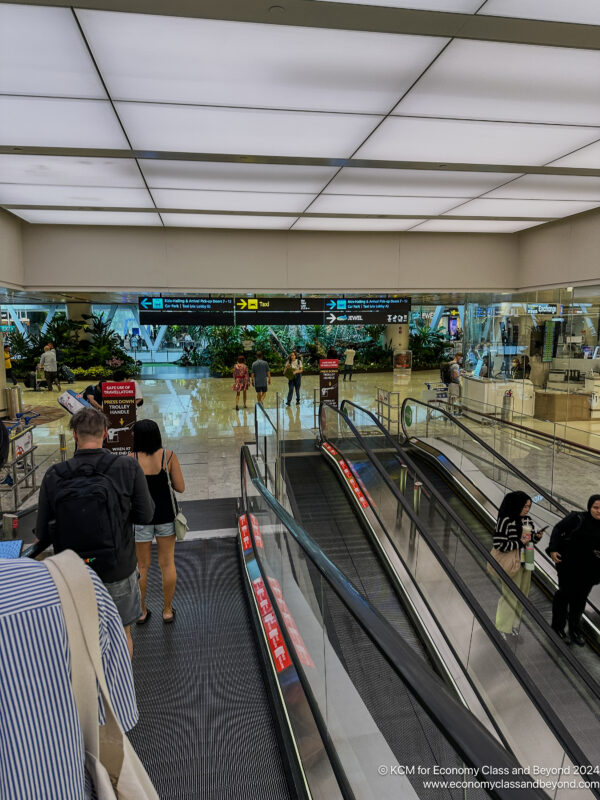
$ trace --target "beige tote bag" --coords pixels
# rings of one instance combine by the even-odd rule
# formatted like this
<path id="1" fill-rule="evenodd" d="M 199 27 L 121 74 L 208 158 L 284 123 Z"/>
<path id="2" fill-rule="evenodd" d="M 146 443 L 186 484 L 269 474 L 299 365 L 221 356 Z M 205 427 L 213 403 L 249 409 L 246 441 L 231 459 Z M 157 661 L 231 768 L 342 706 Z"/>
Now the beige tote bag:
<path id="1" fill-rule="evenodd" d="M 42 562 L 48 567 L 59 594 L 66 626 L 71 657 L 71 682 L 83 735 L 85 751 L 85 765 L 96 791 L 98 800 L 159 800 L 158 794 L 113 711 L 102 664 L 99 641 L 99 623 L 97 603 L 92 581 L 82 560 L 72 551 L 65 551 Z M 104 727 L 98 724 L 98 687 L 101 693 L 106 720 Z"/>

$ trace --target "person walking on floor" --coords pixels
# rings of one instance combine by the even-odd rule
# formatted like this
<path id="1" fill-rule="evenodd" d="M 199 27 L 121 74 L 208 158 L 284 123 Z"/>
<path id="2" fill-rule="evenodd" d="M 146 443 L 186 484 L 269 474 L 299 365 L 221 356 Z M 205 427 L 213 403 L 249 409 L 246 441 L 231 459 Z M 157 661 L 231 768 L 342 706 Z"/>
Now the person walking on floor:
<path id="1" fill-rule="evenodd" d="M 354 362 L 356 351 L 353 345 L 351 345 L 345 350 L 344 355 L 345 362 L 344 364 L 343 379 L 344 383 L 346 380 L 346 376 L 349 375 L 349 380 L 352 381 L 352 377 Z"/>
<path id="2" fill-rule="evenodd" d="M 74 550 L 100 577 L 117 606 L 125 631 L 130 654 L 134 651 L 129 627 L 142 615 L 133 524 L 146 524 L 154 517 L 154 506 L 143 471 L 136 461 L 125 456 L 117 456 L 102 447 L 107 434 L 107 420 L 103 413 L 92 407 L 86 407 L 74 414 L 69 421 L 78 452 L 68 461 L 50 466 L 43 479 L 39 495 L 36 535 L 43 545 L 53 545 L 56 554 L 68 549 Z"/>
<path id="3" fill-rule="evenodd" d="M 245 362 L 245 356 L 239 355 L 236 363 L 233 368 L 233 373 L 234 383 L 232 388 L 236 393 L 236 403 L 235 410 L 239 411 L 239 401 L 240 393 L 243 393 L 243 407 L 247 409 L 247 393 L 250 383 L 250 376 L 248 368 Z"/>
<path id="4" fill-rule="evenodd" d="M 262 403 L 266 395 L 268 388 L 271 382 L 271 377 L 270 368 L 268 362 L 264 360 L 262 351 L 258 351 L 256 360 L 252 363 L 251 370 L 251 374 L 252 384 L 255 388 L 258 402 Z"/>
<path id="5" fill-rule="evenodd" d="M 581 630 L 581 620 L 589 594 L 595 584 L 600 583 L 600 494 L 590 496 L 587 505 L 587 512 L 572 512 L 553 528 L 547 552 L 556 565 L 559 587 L 553 598 L 552 617 L 552 627 L 566 643 L 572 642 L 582 647 L 585 643 Z M 565 632 L 565 625 L 568 619 L 569 635 Z"/>
<path id="6" fill-rule="evenodd" d="M 56 383 L 58 390 L 62 392 L 62 390 L 58 377 L 56 352 L 51 344 L 47 344 L 44 348 L 44 351 L 40 359 L 39 368 L 43 369 L 48 391 L 52 391 L 53 384 Z"/>
<path id="7" fill-rule="evenodd" d="M 6 378 L 11 381 L 13 385 L 17 385 L 17 381 L 12 372 L 12 364 L 9 346 L 10 345 L 6 344 L 4 346 L 5 372 Z"/>
<path id="8" fill-rule="evenodd" d="M 301 379 L 303 368 L 301 359 L 295 350 L 292 350 L 284 366 L 284 374 L 288 381 L 288 393 L 286 402 L 286 406 L 290 406 L 294 390 L 296 394 L 296 404 L 300 405 L 300 393 Z"/>
<path id="9" fill-rule="evenodd" d="M 160 430 L 156 422 L 147 419 L 136 422 L 133 429 L 134 439 L 134 452 L 130 455 L 138 461 L 145 475 L 149 491 L 155 505 L 154 516 L 149 523 L 135 526 L 135 537 L 140 583 L 142 613 L 137 621 L 137 625 L 143 625 L 150 619 L 151 611 L 146 605 L 146 591 L 148 574 L 152 559 L 152 541 L 156 536 L 158 563 L 161 571 L 163 596 L 163 623 L 172 623 L 175 618 L 175 610 L 172 604 L 177 580 L 174 552 L 176 538 L 174 524 L 176 504 L 171 490 L 183 493 L 186 488 L 180 464 L 175 453 L 163 448 Z"/>
<path id="10" fill-rule="evenodd" d="M 530 588 L 532 571 L 526 568 L 524 561 L 524 548 L 529 541 L 538 542 L 542 537 L 545 528 L 537 531 L 529 514 L 533 500 L 524 492 L 516 491 L 506 494 L 499 508 L 498 517 L 493 539 L 493 547 L 492 556 L 496 554 L 497 560 L 523 594 L 528 597 Z M 502 595 L 498 603 L 495 626 L 505 637 L 511 634 L 518 635 L 523 608 L 514 595 L 509 584 L 502 581 Z M 508 554 L 513 556 L 512 565 L 509 564 Z"/>

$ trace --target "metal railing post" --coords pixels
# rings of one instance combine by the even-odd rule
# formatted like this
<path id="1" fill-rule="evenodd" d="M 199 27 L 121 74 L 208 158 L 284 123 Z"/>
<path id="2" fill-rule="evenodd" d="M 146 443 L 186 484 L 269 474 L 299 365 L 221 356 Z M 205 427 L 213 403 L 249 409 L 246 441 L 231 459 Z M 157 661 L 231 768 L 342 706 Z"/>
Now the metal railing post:
<path id="1" fill-rule="evenodd" d="M 65 461 L 67 457 L 67 453 L 66 434 L 63 432 L 59 432 L 59 444 L 60 458 L 61 462 Z"/>

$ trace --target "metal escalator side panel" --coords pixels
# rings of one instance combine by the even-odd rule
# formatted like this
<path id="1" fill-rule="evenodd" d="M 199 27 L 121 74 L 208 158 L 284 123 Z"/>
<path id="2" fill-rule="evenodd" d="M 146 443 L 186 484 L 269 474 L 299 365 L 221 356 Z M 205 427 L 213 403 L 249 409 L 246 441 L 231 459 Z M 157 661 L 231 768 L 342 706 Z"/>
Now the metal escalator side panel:
<path id="1" fill-rule="evenodd" d="M 278 604 L 273 594 L 272 579 L 263 573 L 255 554 L 257 548 L 262 547 L 262 538 L 256 520 L 249 520 L 253 515 L 248 512 L 238 517 L 238 543 L 247 594 L 265 668 L 266 680 L 271 690 L 270 698 L 279 727 L 278 736 L 286 767 L 286 777 L 296 796 L 305 800 L 352 800 L 352 793 L 342 793 L 332 769 L 308 699 L 305 693 L 296 668 L 290 643 L 284 637 L 285 624 L 277 614 Z"/>
<path id="2" fill-rule="evenodd" d="M 504 745 L 508 746 L 506 739 L 487 711 L 477 688 L 462 665 L 450 641 L 438 623 L 427 601 L 414 580 L 402 557 L 388 535 L 371 502 L 364 502 L 366 495 L 356 492 L 356 485 L 360 485 L 360 478 L 330 443 L 323 443 L 324 455 L 334 467 L 351 500 L 354 504 L 356 513 L 362 516 L 365 527 L 404 606 L 440 675 L 451 688 L 461 703 L 467 707 L 487 730 Z"/>
<path id="3" fill-rule="evenodd" d="M 398 501 L 403 505 L 404 512 L 398 532 L 401 537 L 398 541 L 404 552 L 410 545 L 409 529 L 414 524 L 419 532 L 419 546 L 415 551 L 415 566 L 436 612 L 464 657 L 463 662 L 470 670 L 479 666 L 479 671 L 474 673 L 486 695 L 488 705 L 497 719 L 504 715 L 503 733 L 516 743 L 521 762 L 528 765 L 532 757 L 530 742 L 533 735 L 538 742 L 536 762 L 551 768 L 562 760 L 564 752 L 569 753 L 572 763 L 586 766 L 597 761 L 595 756 L 597 747 L 590 735 L 595 699 L 587 690 L 580 697 L 581 685 L 577 689 L 557 670 L 564 689 L 569 691 L 572 701 L 577 700 L 577 720 L 571 719 L 568 728 L 552 705 L 537 689 L 535 683 L 498 634 L 491 617 L 471 591 L 454 564 L 448 561 L 439 545 L 428 533 L 421 520 L 398 489 L 379 460 L 370 450 L 349 420 L 333 409 L 324 409 L 328 414 L 340 417 L 327 425 L 332 430 L 340 430 L 338 437 L 344 456 L 346 441 L 353 441 L 362 449 L 365 459 L 373 465 L 375 484 L 368 482 L 380 496 L 379 510 L 394 531 Z M 511 708 L 514 699 L 518 708 L 528 708 L 529 725 L 516 727 Z M 575 735 L 575 726 L 580 730 L 582 724 L 586 732 L 585 746 L 589 755 L 585 753 Z M 497 687 L 504 684 L 511 689 L 497 694 Z M 591 791 L 596 795 L 598 790 L 592 786 Z M 496 707 L 500 699 L 504 705 Z M 470 621 L 465 629 L 465 618 Z M 498 681 L 501 673 L 504 681 Z M 519 738 L 510 735 L 514 731 Z"/>

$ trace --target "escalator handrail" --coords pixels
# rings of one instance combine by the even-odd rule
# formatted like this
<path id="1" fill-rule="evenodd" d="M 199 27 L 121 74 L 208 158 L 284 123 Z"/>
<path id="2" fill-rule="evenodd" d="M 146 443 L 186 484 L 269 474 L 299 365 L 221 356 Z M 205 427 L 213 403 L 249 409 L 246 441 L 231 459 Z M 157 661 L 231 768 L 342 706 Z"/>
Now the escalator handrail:
<path id="1" fill-rule="evenodd" d="M 479 769 L 483 766 L 506 767 L 511 771 L 519 766 L 515 757 L 500 745 L 466 707 L 462 705 L 450 695 L 446 686 L 434 673 L 423 669 L 423 662 L 390 624 L 358 591 L 348 579 L 268 490 L 259 478 L 247 445 L 241 448 L 242 494 L 245 495 L 244 482 L 244 467 L 247 471 L 252 483 L 272 511 L 289 532 L 378 650 L 435 721 L 467 765 Z M 512 799 L 519 795 L 519 790 L 499 787 L 488 791 L 499 798 Z M 547 799 L 546 795 L 532 784 L 526 791 L 528 796 Z"/>
<path id="2" fill-rule="evenodd" d="M 536 606 L 506 574 L 497 561 L 491 556 L 489 551 L 458 515 L 452 507 L 429 479 L 389 433 L 373 413 L 351 401 L 344 400 L 340 406 L 340 411 L 343 415 L 346 406 L 352 406 L 369 417 L 398 455 L 398 459 L 407 465 L 419 479 L 440 505 L 445 513 L 460 529 L 472 545 L 486 561 L 486 567 L 490 565 L 502 580 L 511 584 L 511 589 L 518 601 L 526 610 L 528 614 L 540 627 L 544 634 L 551 638 L 554 631 Z M 600 685 L 589 674 L 564 642 L 554 634 L 553 638 L 563 657 L 595 696 L 600 700 Z"/>
<path id="3" fill-rule="evenodd" d="M 439 406 L 435 405 L 413 398 L 405 398 L 400 409 L 402 429 L 406 441 L 410 441 L 411 438 L 418 438 L 410 436 L 406 429 L 404 415 L 407 404 L 415 404 L 442 414 L 451 422 L 456 425 L 495 458 L 506 466 L 509 472 L 515 475 L 526 484 L 535 490 L 535 492 L 546 500 L 564 516 L 570 512 L 566 508 L 552 497 L 547 490 L 541 487 L 530 478 L 523 473 L 509 461 L 454 416 Z"/>
<path id="4" fill-rule="evenodd" d="M 447 558 L 437 543 L 424 528 L 422 521 L 409 506 L 402 494 L 398 489 L 377 457 L 370 449 L 351 421 L 336 408 L 321 404 L 319 414 L 320 433 L 323 440 L 328 440 L 322 428 L 322 414 L 324 409 L 341 416 L 388 488 L 402 506 L 437 560 L 465 601 L 476 619 L 496 648 L 511 671 L 523 688 L 538 712 L 546 722 L 556 738 L 573 763 L 585 767 L 589 766 L 589 761 L 555 712 L 552 706 L 540 692 L 520 662 L 514 656 L 483 609 L 462 578 Z M 591 789 L 596 796 L 600 798 L 600 790 Z"/>

